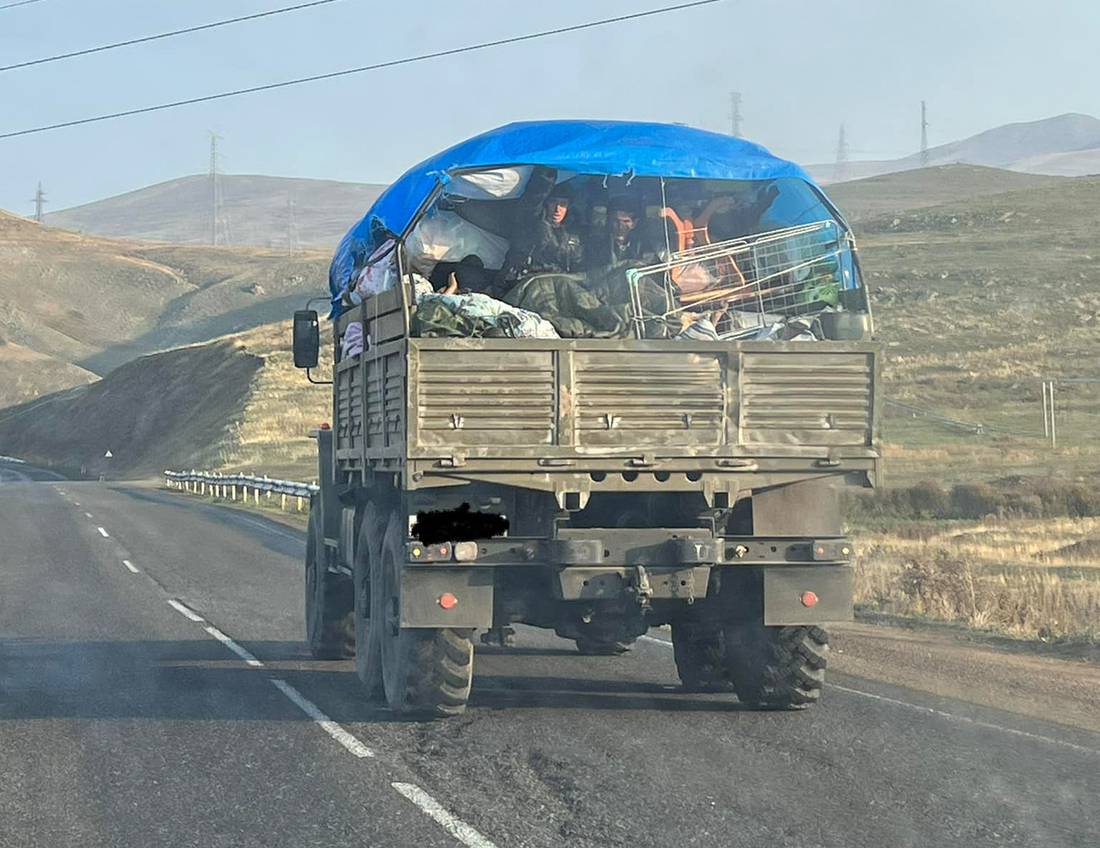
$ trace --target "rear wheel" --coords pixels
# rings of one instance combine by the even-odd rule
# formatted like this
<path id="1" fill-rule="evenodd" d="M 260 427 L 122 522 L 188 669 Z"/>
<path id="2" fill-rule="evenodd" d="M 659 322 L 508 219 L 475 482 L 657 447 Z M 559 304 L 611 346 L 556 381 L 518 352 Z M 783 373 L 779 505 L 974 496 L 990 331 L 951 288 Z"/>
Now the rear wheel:
<path id="1" fill-rule="evenodd" d="M 349 656 L 353 646 L 351 585 L 346 576 L 329 571 L 330 552 L 324 543 L 319 504 L 315 498 L 311 506 L 307 530 L 305 581 L 305 604 L 306 634 L 312 656 L 322 660 L 339 659 Z"/>
<path id="2" fill-rule="evenodd" d="M 749 706 L 765 709 L 803 709 L 819 701 L 822 692 L 829 648 L 827 632 L 818 626 L 765 627 L 761 623 L 730 628 L 725 635 L 726 662 L 739 699 Z"/>
<path id="3" fill-rule="evenodd" d="M 382 628 L 380 620 L 372 617 L 371 576 L 372 563 L 380 557 L 385 527 L 386 514 L 381 514 L 375 504 L 369 503 L 364 512 L 355 550 L 354 575 L 354 616 L 356 672 L 366 691 L 368 697 L 374 699 L 381 697 L 383 689 L 381 658 L 381 646 Z"/>
<path id="4" fill-rule="evenodd" d="M 371 621 L 380 626 L 380 641 L 384 690 L 388 704 L 394 712 L 431 718 L 457 715 L 465 710 L 472 684 L 473 654 L 472 631 L 447 628 L 400 628 L 400 567 L 405 558 L 402 523 L 396 514 L 390 517 L 378 558 L 372 561 L 371 586 Z"/>
<path id="5" fill-rule="evenodd" d="M 683 688 L 689 692 L 727 691 L 732 688 L 725 668 L 724 634 L 720 627 L 686 623 L 679 623 L 672 626 L 674 658 Z"/>

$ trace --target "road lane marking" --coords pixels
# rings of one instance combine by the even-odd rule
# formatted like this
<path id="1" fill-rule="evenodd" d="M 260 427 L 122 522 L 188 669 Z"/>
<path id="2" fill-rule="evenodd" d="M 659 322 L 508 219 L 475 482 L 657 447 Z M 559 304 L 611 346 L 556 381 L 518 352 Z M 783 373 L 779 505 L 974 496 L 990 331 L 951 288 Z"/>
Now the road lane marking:
<path id="1" fill-rule="evenodd" d="M 252 654 L 217 628 L 212 625 L 207 624 L 204 629 L 212 636 L 251 666 L 256 667 L 262 667 L 263 663 Z"/>
<path id="2" fill-rule="evenodd" d="M 865 697 L 898 706 L 987 729 L 1000 731 L 1008 734 L 1061 746 L 1083 753 L 1100 754 L 1099 750 L 1054 738 L 1002 726 L 932 708 L 921 706 L 907 702 L 835 684 L 828 684 L 827 688 Z M 672 642 L 646 635 L 641 635 L 639 639 L 661 644 L 671 648 Z"/>
<path id="3" fill-rule="evenodd" d="M 167 603 L 191 621 L 199 623 L 205 623 L 204 619 L 189 608 L 183 604 L 174 599 L 168 599 Z"/>
<path id="4" fill-rule="evenodd" d="M 395 782 L 391 784 L 394 789 L 414 804 L 443 827 L 449 833 L 469 848 L 496 848 L 495 844 L 481 834 L 471 826 L 455 816 L 443 807 L 431 796 L 415 785 Z"/>
<path id="5" fill-rule="evenodd" d="M 333 721 L 312 702 L 306 698 L 294 687 L 282 679 L 272 677 L 271 682 L 291 701 L 305 713 L 329 735 L 353 755 L 359 758 L 366 758 L 375 757 L 374 752 L 341 726 Z"/>
<path id="6" fill-rule="evenodd" d="M 79 507 L 81 503 L 74 501 L 73 502 L 74 505 Z"/>
<path id="7" fill-rule="evenodd" d="M 884 696 L 830 683 L 829 688 L 926 713 L 975 726 L 998 731 L 1017 736 L 1069 748 L 1076 751 L 1095 755 L 1100 754 L 1100 750 L 1045 736 L 1002 726 L 928 707 L 913 704 Z"/>
<path id="8" fill-rule="evenodd" d="M 88 512 L 85 512 L 85 516 L 90 519 L 93 518 L 92 514 Z"/>
<path id="9" fill-rule="evenodd" d="M 136 574 L 140 573 L 139 569 L 135 566 L 128 560 L 123 560 L 123 565 L 131 572 Z"/>
<path id="10" fill-rule="evenodd" d="M 101 526 L 97 528 L 98 532 L 105 538 L 109 538 L 109 535 L 107 531 Z"/>

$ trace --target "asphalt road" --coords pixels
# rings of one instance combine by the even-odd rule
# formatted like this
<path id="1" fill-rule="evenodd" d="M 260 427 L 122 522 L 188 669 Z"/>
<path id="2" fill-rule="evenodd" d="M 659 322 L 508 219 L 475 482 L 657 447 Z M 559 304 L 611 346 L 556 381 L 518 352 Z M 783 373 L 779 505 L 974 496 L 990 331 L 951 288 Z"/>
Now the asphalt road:
<path id="1" fill-rule="evenodd" d="M 361 699 L 351 662 L 314 663 L 301 642 L 303 533 L 260 516 L 210 505 L 149 487 L 120 484 L 16 482 L 5 476 L 0 489 L 0 846 L 493 846 L 999 846 L 1094 846 L 1100 843 L 1100 734 L 835 673 L 822 705 L 803 714 L 742 711 L 732 697 L 680 694 L 669 647 L 656 631 L 625 658 L 578 657 L 567 642 L 524 628 L 515 649 L 478 649 L 471 707 L 460 719 L 426 724 L 401 721 Z"/>

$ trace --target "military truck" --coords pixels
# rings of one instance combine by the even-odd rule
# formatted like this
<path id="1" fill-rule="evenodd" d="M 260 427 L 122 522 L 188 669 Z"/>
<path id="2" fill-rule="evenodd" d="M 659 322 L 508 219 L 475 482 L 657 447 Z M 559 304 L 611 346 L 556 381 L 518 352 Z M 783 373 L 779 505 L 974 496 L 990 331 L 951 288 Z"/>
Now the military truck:
<path id="1" fill-rule="evenodd" d="M 309 646 L 317 659 L 354 656 L 361 683 L 398 713 L 446 717 L 463 711 L 470 696 L 477 630 L 483 643 L 511 644 L 516 623 L 554 630 L 585 654 L 620 655 L 652 627 L 670 625 L 676 666 L 685 691 L 729 691 L 751 707 L 796 710 L 820 699 L 828 653 L 826 624 L 852 618 L 853 547 L 840 531 L 839 489 L 878 486 L 881 470 L 879 369 L 881 361 L 850 228 L 804 171 L 749 142 L 674 125 L 546 121 L 510 125 L 464 142 L 413 168 L 388 189 L 339 245 L 330 274 L 334 326 L 331 424 L 317 429 L 320 491 L 311 504 L 305 572 L 305 616 Z M 570 242 L 611 245 L 607 266 L 563 269 L 538 251 Z M 318 367 L 320 317 L 309 309 L 294 313 L 294 358 L 300 368 Z M 569 183 L 565 218 L 547 199 Z M 572 235 L 553 234 L 573 216 Z"/>

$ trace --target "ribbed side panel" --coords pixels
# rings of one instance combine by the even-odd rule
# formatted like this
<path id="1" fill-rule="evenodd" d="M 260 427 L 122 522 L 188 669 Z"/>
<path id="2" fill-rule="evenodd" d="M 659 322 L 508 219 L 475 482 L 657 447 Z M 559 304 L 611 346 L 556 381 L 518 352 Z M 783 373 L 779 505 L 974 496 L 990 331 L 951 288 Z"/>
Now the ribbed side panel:
<path id="1" fill-rule="evenodd" d="M 368 453 L 381 450 L 391 445 L 400 445 L 403 439 L 403 423 L 405 416 L 405 386 L 402 353 L 392 353 L 367 360 L 365 427 L 365 441 Z"/>
<path id="2" fill-rule="evenodd" d="M 865 353 L 837 354 L 778 352 L 745 352 L 742 359 L 740 386 L 741 402 L 741 440 L 746 444 L 862 445 L 870 443 L 873 402 L 873 356 Z"/>
<path id="3" fill-rule="evenodd" d="M 694 353 L 650 353 L 640 356 L 626 356 L 617 352 L 576 351 L 573 383 L 578 445 L 638 447 L 720 445 L 723 439 L 725 396 L 722 368 L 718 356 Z"/>
<path id="4" fill-rule="evenodd" d="M 504 356 L 487 351 L 456 351 L 422 350 L 419 356 L 417 381 L 418 437 L 420 446 L 456 446 L 550 445 L 554 443 L 556 404 L 554 353 L 550 351 L 510 352 Z"/>
<path id="5" fill-rule="evenodd" d="M 336 413 L 337 426 L 335 436 L 336 450 L 353 449 L 361 444 L 363 420 L 361 386 L 361 370 L 356 362 L 355 367 L 345 368 L 337 372 Z"/>

